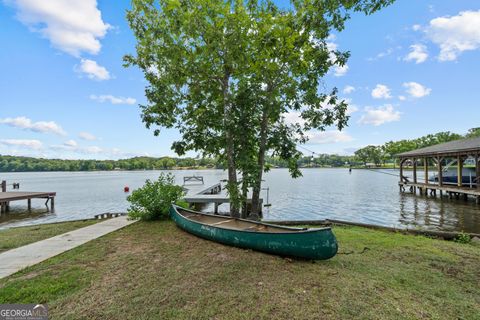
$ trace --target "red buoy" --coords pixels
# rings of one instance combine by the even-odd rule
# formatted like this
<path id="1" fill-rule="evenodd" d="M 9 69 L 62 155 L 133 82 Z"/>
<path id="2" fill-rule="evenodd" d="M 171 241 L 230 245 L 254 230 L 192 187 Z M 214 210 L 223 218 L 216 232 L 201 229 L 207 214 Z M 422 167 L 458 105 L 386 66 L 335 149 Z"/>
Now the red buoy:
<path id="1" fill-rule="evenodd" d="M 128 186 L 126 186 L 124 188 L 124 192 L 126 193 L 130 191 L 128 190 L 130 190 Z"/>

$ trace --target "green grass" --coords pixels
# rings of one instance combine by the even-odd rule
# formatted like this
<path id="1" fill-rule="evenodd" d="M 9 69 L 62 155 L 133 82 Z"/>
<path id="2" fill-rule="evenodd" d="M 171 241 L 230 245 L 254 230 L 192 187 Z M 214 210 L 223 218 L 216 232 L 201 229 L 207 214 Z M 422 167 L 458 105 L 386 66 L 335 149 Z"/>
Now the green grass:
<path id="1" fill-rule="evenodd" d="M 180 230 L 171 222 L 139 222 L 32 267 L 0 281 L 0 303 L 48 303 L 51 319 L 337 319 L 480 319 L 480 267 L 480 247 L 469 244 L 463 244 L 354 227 L 334 227 L 340 246 L 340 253 L 332 260 L 315 262 L 293 260 L 257 252 L 230 247 L 197 238 Z"/>
<path id="2" fill-rule="evenodd" d="M 56 223 L 32 226 L 13 228 L 4 230 L 0 230 L 0 252 L 12 249 L 55 236 L 69 231 L 87 226 L 98 222 L 98 220 L 85 220 L 81 221 L 77 221 Z"/>

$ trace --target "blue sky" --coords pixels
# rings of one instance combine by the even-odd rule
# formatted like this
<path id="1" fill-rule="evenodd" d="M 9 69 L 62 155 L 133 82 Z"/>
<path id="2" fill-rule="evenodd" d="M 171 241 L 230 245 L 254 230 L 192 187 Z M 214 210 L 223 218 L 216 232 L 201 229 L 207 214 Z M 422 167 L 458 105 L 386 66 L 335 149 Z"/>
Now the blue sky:
<path id="1" fill-rule="evenodd" d="M 60 0 L 43 1 L 29 0 L 0 0 L 0 93 L 0 154 L 69 158 L 117 159 L 138 155 L 175 155 L 169 148 L 178 135 L 175 130 L 163 130 L 158 138 L 141 123 L 138 103 L 145 103 L 144 88 L 146 83 L 140 70 L 122 68 L 122 55 L 134 52 L 135 40 L 125 20 L 125 14 L 130 1 Z M 346 29 L 329 40 L 331 47 L 351 51 L 348 68 L 332 70 L 324 80 L 325 88 L 338 87 L 350 104 L 351 119 L 348 127 L 342 132 L 331 129 L 324 133 L 313 132 L 306 147 L 317 152 L 348 154 L 361 147 L 370 144 L 381 144 L 387 141 L 415 137 L 440 131 L 466 132 L 470 128 L 480 126 L 480 81 L 480 3 L 476 0 L 450 1 L 416 1 L 398 0 L 395 4 L 369 17 L 356 13 L 347 24 Z"/>

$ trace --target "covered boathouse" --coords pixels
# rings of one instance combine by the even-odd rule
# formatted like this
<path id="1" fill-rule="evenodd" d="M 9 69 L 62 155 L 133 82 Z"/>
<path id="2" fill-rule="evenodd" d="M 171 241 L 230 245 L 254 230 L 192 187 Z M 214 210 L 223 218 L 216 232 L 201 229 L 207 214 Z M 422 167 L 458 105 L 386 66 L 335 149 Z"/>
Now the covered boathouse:
<path id="1" fill-rule="evenodd" d="M 462 197 L 466 200 L 470 196 L 475 197 L 477 204 L 480 204 L 480 137 L 453 141 L 432 146 L 398 154 L 397 156 L 400 160 L 400 182 L 399 180 L 400 191 L 408 190 L 416 195 L 417 189 L 421 195 L 427 195 L 436 196 L 438 192 L 442 197 L 444 193 L 451 198 L 458 198 Z M 409 165 L 413 171 L 413 177 L 409 178 L 404 175 L 406 165 Z M 418 168 L 423 171 L 423 177 L 418 179 Z"/>

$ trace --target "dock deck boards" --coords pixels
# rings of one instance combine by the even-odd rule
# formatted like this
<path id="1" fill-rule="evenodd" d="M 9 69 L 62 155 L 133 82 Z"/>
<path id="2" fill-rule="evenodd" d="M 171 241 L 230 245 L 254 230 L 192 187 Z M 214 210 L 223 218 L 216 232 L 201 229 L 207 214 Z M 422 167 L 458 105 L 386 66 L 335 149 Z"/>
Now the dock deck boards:
<path id="1" fill-rule="evenodd" d="M 442 191 L 449 192 L 466 194 L 476 196 L 480 196 L 480 189 L 476 188 L 465 187 L 461 187 L 453 185 L 443 185 L 441 186 L 437 184 L 429 183 L 430 184 L 423 183 L 403 182 L 399 182 L 399 186 L 409 187 L 424 188 L 432 190 L 432 189 Z"/>
<path id="2" fill-rule="evenodd" d="M 31 199 L 47 199 L 46 204 L 50 203 L 50 208 L 53 213 L 54 209 L 54 199 L 56 195 L 56 192 L 22 192 L 16 191 L 14 192 L 0 192 L 0 214 L 10 211 L 10 202 L 24 200 L 28 200 L 28 210 L 31 210 Z"/>
<path id="3" fill-rule="evenodd" d="M 56 192 L 0 192 L 0 202 L 7 202 L 11 201 L 22 200 L 38 198 L 47 198 L 56 196 Z"/>
<path id="4" fill-rule="evenodd" d="M 220 204 L 229 203 L 230 199 L 228 195 L 222 187 L 221 183 L 217 183 L 206 187 L 203 185 L 196 184 L 190 185 L 186 185 L 182 186 L 186 189 L 186 194 L 184 198 L 185 201 L 192 204 L 208 204 L 210 203 L 215 205 L 214 209 L 214 213 L 218 213 L 218 207 Z M 251 203 L 252 200 L 250 196 L 247 199 L 247 203 Z M 261 197 L 259 200 L 261 205 L 263 203 L 263 199 Z"/>

